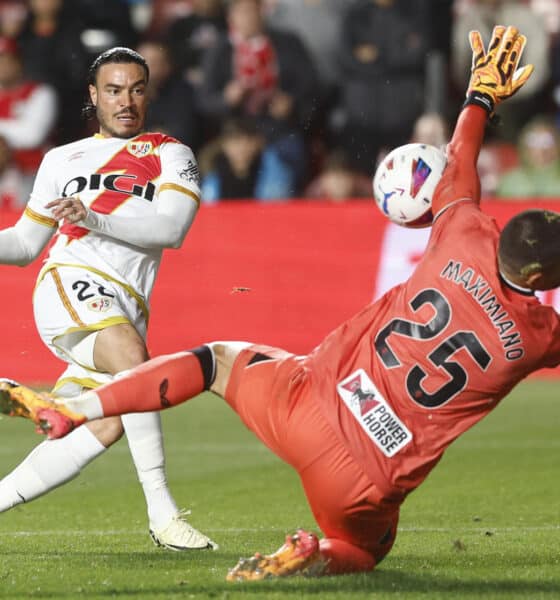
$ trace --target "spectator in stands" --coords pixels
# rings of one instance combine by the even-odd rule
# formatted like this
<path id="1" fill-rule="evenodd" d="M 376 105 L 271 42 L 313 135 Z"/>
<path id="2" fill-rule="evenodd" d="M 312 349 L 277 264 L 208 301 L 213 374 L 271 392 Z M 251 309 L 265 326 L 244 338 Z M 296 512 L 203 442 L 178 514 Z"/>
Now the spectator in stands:
<path id="1" fill-rule="evenodd" d="M 0 136 L 0 209 L 7 208 L 20 209 L 26 204 L 33 185 L 34 175 L 20 171 L 14 163 L 12 150 L 4 138 Z"/>
<path id="2" fill-rule="evenodd" d="M 417 118 L 414 124 L 410 142 L 428 144 L 440 148 L 445 147 L 450 138 L 450 131 L 449 124 L 445 117 L 439 113 L 424 113 Z"/>
<path id="3" fill-rule="evenodd" d="M 528 3 L 532 11 L 541 17 L 547 35 L 553 38 L 557 38 L 560 33 L 560 3 L 549 0 L 529 0 Z"/>
<path id="4" fill-rule="evenodd" d="M 542 117 L 538 117 L 527 124 L 520 134 L 519 147 L 520 166 L 504 174 L 498 184 L 496 196 L 506 198 L 524 198 L 539 197 L 560 198 L 560 139 L 558 131 L 552 121 Z"/>
<path id="5" fill-rule="evenodd" d="M 433 112 L 427 112 L 420 115 L 416 120 L 413 125 L 411 137 L 408 141 L 411 143 L 420 143 L 429 144 L 445 150 L 446 145 L 449 140 L 449 124 L 445 117 L 439 113 Z M 393 148 L 388 147 L 381 147 L 376 162 L 378 165 L 383 159 Z"/>
<path id="6" fill-rule="evenodd" d="M 80 116 L 80 111 L 83 101 L 83 84 L 88 66 L 87 55 L 80 39 L 83 23 L 76 17 L 72 17 L 71 9 L 66 7 L 64 0 L 27 0 L 29 12 L 28 17 L 22 31 L 17 39 L 20 49 L 25 72 L 29 78 L 52 85 L 58 93 L 61 117 L 57 127 L 57 144 L 74 140 L 82 134 L 84 126 Z"/>
<path id="7" fill-rule="evenodd" d="M 340 101 L 333 115 L 331 125 L 337 145 L 341 145 L 355 159 L 357 167 L 372 173 L 381 147 L 394 147 L 405 143 L 410 137 L 414 121 L 424 111 L 424 88 L 426 56 L 431 46 L 430 30 L 427 22 L 430 12 L 428 3 L 418 0 L 412 3 L 401 0 L 355 0 L 345 15 L 342 24 L 341 44 L 339 53 L 343 75 L 340 86 Z"/>
<path id="8" fill-rule="evenodd" d="M 480 179 L 482 200 L 495 196 L 499 183 L 505 172 L 509 171 L 515 168 L 519 165 L 518 153 L 515 144 L 497 139 L 496 139 L 483 144 L 478 158 L 477 167 Z"/>
<path id="9" fill-rule="evenodd" d="M 54 91 L 50 86 L 33 81 L 24 77 L 21 60 L 16 42 L 8 38 L 0 38 L 0 135 L 9 146 L 13 159 L 13 165 L 25 175 L 34 175 L 47 149 L 57 115 L 57 99 Z"/>
<path id="10" fill-rule="evenodd" d="M 269 26 L 279 30 L 295 32 L 301 38 L 311 55 L 317 68 L 319 76 L 324 86 L 328 88 L 334 87 L 341 75 L 338 63 L 338 56 L 341 20 L 344 13 L 354 0 L 270 0 L 267 2 L 266 19 Z"/>
<path id="11" fill-rule="evenodd" d="M 169 27 L 165 36 L 168 40 L 178 67 L 192 85 L 197 86 L 202 82 L 202 65 L 204 54 L 217 43 L 218 39 L 226 33 L 227 27 L 223 2 L 219 0 L 193 0 L 191 9 L 189 13 L 173 21 Z"/>
<path id="12" fill-rule="evenodd" d="M 214 119 L 221 121 L 227 117 L 236 115 L 249 116 L 258 120 L 259 127 L 284 162 L 297 173 L 298 186 L 305 174 L 305 160 L 306 156 L 304 132 L 308 131 L 319 92 L 315 67 L 301 40 L 294 34 L 267 29 L 265 25 L 261 0 L 230 0 L 226 11 L 230 30 L 206 56 L 204 66 L 204 77 L 200 97 L 200 109 Z"/>
<path id="13" fill-rule="evenodd" d="M 307 187 L 304 194 L 307 198 L 330 200 L 334 202 L 343 202 L 353 198 L 368 197 L 372 196 L 372 182 L 371 177 L 356 170 L 344 150 L 336 148 L 327 155 L 323 168 L 317 177 Z"/>
<path id="14" fill-rule="evenodd" d="M 81 40 L 88 54 L 88 63 L 94 59 L 97 55 L 111 47 L 118 46 L 134 47 L 138 43 L 137 35 L 132 25 L 130 3 L 126 0 L 112 0 L 108 2 L 102 2 L 98 0 L 70 0 L 72 14 L 79 16 L 85 26 L 81 34 Z"/>
<path id="15" fill-rule="evenodd" d="M 278 155 L 274 147 L 266 145 L 265 138 L 259 131 L 254 121 L 247 118 L 228 119 L 224 124 L 222 134 L 217 142 L 212 144 L 212 148 L 206 151 L 214 155 L 201 158 L 201 167 L 205 161 L 210 163 L 208 172 L 203 176 L 201 189 L 202 199 L 204 203 L 214 203 L 221 200 L 232 200 L 253 199 L 261 201 L 274 200 L 291 197 L 294 192 L 294 174 Z"/>
<path id="16" fill-rule="evenodd" d="M 550 52 L 551 60 L 551 87 L 557 127 L 560 127 L 560 3 L 547 0 L 531 0 L 531 7 L 542 16 L 545 24 L 546 30 L 550 37 L 551 41 L 551 48 Z"/>
<path id="17" fill-rule="evenodd" d="M 148 0 L 150 4 L 150 15 L 149 24 L 146 33 L 151 36 L 161 36 L 166 32 L 173 21 L 189 14 L 192 9 L 191 5 L 193 0 Z"/>
<path id="18" fill-rule="evenodd" d="M 16 38 L 19 34 L 26 19 L 27 11 L 25 0 L 5 0 L 0 3 L 0 37 Z"/>
<path id="19" fill-rule="evenodd" d="M 153 40 L 145 40 L 138 46 L 137 50 L 146 60 L 150 70 L 150 77 L 147 90 L 150 103 L 150 109 L 146 123 L 147 130 L 158 131 L 173 136 L 194 150 L 198 149 L 199 138 L 197 132 L 194 97 L 191 86 L 178 75 L 169 46 L 164 42 Z"/>
<path id="20" fill-rule="evenodd" d="M 527 3 L 520 0 L 470 0 L 461 4 L 453 22 L 452 33 L 452 76 L 459 89 L 463 89 L 469 72 L 472 54 L 468 41 L 468 31 L 479 30 L 485 42 L 490 39 L 493 27 L 497 24 L 506 22 L 519 28 L 531 42 L 525 49 L 522 62 L 535 64 L 536 68 L 530 80 L 508 103 L 501 107 L 502 126 L 494 131 L 493 135 L 512 142 L 516 139 L 520 128 L 535 114 L 535 104 L 544 105 L 543 95 L 550 75 L 550 38 L 545 28 L 545 22 L 542 16 L 533 11 Z"/>

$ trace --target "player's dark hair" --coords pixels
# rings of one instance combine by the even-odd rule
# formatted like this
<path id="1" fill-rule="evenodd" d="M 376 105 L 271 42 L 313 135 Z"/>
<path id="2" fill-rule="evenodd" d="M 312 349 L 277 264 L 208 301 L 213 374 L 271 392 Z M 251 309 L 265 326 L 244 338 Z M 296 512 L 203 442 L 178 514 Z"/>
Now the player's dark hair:
<path id="1" fill-rule="evenodd" d="M 149 79 L 149 68 L 147 62 L 138 52 L 126 47 L 113 47 L 103 52 L 93 61 L 88 70 L 87 84 L 95 86 L 98 72 L 101 66 L 105 64 L 114 64 L 112 63 L 127 64 L 134 63 L 140 65 L 144 70 L 147 83 Z M 92 119 L 95 115 L 95 108 L 90 99 L 89 94 L 82 110 L 82 115 L 87 119 Z"/>
<path id="2" fill-rule="evenodd" d="M 560 272 L 560 213 L 544 210 L 527 210 L 513 217 L 505 226 L 500 236 L 498 254 L 501 266 L 511 275 L 518 277 L 522 280 L 527 280 L 531 275 L 540 273 L 542 282 L 538 289 L 551 289 L 559 285 L 558 277 Z"/>

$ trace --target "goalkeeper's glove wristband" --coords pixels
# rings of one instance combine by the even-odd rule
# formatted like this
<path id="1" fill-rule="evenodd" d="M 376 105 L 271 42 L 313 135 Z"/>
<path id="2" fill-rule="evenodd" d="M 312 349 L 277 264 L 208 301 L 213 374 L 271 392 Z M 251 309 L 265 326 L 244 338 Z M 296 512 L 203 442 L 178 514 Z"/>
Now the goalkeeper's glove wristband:
<path id="1" fill-rule="evenodd" d="M 465 101 L 463 105 L 463 108 L 469 105 L 475 105 L 485 109 L 490 117 L 493 116 L 495 103 L 493 98 L 489 95 L 483 92 L 474 90 L 469 92 Z"/>

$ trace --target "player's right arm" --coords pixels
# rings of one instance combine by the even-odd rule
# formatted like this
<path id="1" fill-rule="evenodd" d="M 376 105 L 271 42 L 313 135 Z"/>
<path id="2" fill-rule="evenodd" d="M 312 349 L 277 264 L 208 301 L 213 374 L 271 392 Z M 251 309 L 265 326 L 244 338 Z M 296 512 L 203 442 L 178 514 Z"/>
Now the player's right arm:
<path id="1" fill-rule="evenodd" d="M 533 72 L 533 65 L 517 68 L 527 39 L 514 27 L 495 26 L 487 52 L 485 52 L 479 31 L 471 31 L 469 37 L 473 54 L 471 76 L 467 92 L 467 99 L 460 115 L 451 141 L 447 149 L 448 163 L 434 195 L 433 212 L 435 216 L 451 204 L 459 201 L 470 200 L 478 203 L 480 199 L 480 184 L 476 165 L 484 134 L 487 117 L 493 115 L 496 106 L 519 90 Z"/>
<path id="2" fill-rule="evenodd" d="M 33 188 L 28 204 L 23 213 L 15 225 L 0 231 L 0 263 L 21 266 L 25 266 L 38 257 L 56 231 L 58 226 L 57 222 L 52 216 L 51 211 L 45 208 L 45 199 L 58 196 L 52 178 L 53 167 L 51 163 L 52 155 L 52 150 L 43 159 L 36 176 Z"/>
<path id="3" fill-rule="evenodd" d="M 39 214 L 27 207 L 15 226 L 0 231 L 0 263 L 21 266 L 27 265 L 37 258 L 56 230 L 57 224 L 54 220 Z"/>

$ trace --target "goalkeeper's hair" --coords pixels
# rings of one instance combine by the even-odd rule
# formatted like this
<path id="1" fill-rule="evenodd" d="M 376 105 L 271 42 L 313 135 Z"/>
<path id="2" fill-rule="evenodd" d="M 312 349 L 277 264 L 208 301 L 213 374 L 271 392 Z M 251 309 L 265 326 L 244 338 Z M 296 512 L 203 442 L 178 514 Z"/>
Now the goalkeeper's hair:
<path id="1" fill-rule="evenodd" d="M 140 65 L 144 70 L 146 84 L 149 79 L 149 68 L 145 59 L 138 52 L 126 47 L 113 47 L 100 54 L 91 64 L 88 71 L 87 84 L 95 86 L 97 82 L 97 75 L 101 66 L 111 63 L 126 64 L 134 63 Z M 90 99 L 89 94 L 82 110 L 82 114 L 84 118 L 89 119 L 94 118 L 96 110 Z"/>
<path id="2" fill-rule="evenodd" d="M 498 251 L 500 266 L 509 274 L 520 280 L 525 281 L 535 274 L 540 274 L 538 287 L 535 289 L 554 289 L 560 285 L 560 214 L 552 211 L 535 209 L 525 211 L 513 217 L 505 226 L 500 236 Z"/>

